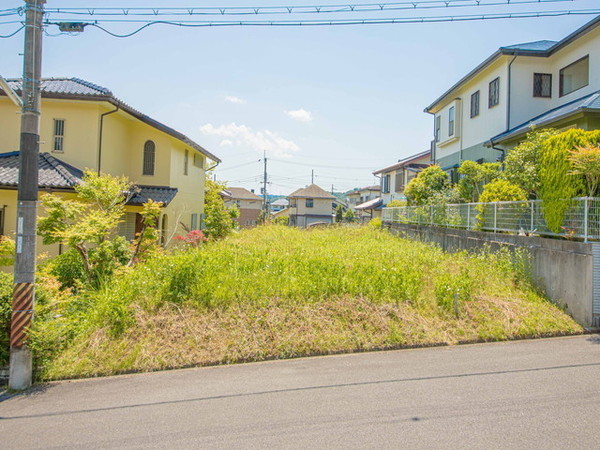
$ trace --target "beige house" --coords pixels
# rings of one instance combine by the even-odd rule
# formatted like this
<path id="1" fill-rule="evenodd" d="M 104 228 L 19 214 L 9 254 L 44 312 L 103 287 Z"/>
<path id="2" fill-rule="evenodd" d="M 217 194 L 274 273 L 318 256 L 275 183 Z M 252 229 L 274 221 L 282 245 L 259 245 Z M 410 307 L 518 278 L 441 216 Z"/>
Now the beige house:
<path id="1" fill-rule="evenodd" d="M 235 205 L 239 210 L 239 216 L 236 220 L 240 228 L 247 228 L 256 226 L 261 212 L 263 208 L 263 198 L 242 187 L 229 187 L 220 193 L 228 207 Z"/>
<path id="2" fill-rule="evenodd" d="M 482 162 L 494 162 L 503 158 L 504 154 L 525 137 L 531 126 L 538 128 L 549 127 L 564 129 L 576 127 L 587 130 L 600 129 L 600 15 L 560 41 L 543 40 L 501 47 L 451 87 L 424 110 L 433 115 L 434 127 L 434 149 L 432 160 L 456 179 L 456 169 L 464 159 Z"/>
<path id="3" fill-rule="evenodd" d="M 381 192 L 381 185 L 374 185 L 355 189 L 346 193 L 347 203 L 349 207 L 354 209 L 356 206 L 379 197 Z"/>
<path id="4" fill-rule="evenodd" d="M 319 223 L 324 223 L 329 224 L 333 223 L 333 210 L 337 202 L 337 198 L 320 187 L 314 184 L 312 184 L 304 188 L 299 189 L 288 195 L 290 205 L 286 213 L 290 218 L 290 226 L 307 227 Z"/>
<path id="5" fill-rule="evenodd" d="M 381 177 L 381 199 L 384 206 L 393 200 L 405 200 L 404 191 L 405 186 L 424 168 L 430 165 L 431 161 L 431 151 L 427 150 L 420 153 L 405 158 L 390 166 L 378 170 L 372 173 Z"/>

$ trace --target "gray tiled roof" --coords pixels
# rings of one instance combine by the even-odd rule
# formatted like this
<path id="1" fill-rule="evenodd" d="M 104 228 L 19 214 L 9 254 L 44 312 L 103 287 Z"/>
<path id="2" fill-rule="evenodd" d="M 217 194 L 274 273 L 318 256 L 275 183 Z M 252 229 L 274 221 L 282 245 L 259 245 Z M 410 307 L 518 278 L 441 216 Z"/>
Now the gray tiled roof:
<path id="1" fill-rule="evenodd" d="M 288 198 L 305 198 L 328 199 L 336 199 L 336 197 L 332 195 L 320 187 L 315 184 L 312 184 L 306 187 L 298 189 L 292 193 L 288 195 Z"/>
<path id="2" fill-rule="evenodd" d="M 39 154 L 38 158 L 39 180 L 39 189 L 65 189 L 70 190 L 76 185 L 80 183 L 83 177 L 83 171 L 75 167 L 70 165 L 48 153 L 44 152 Z M 166 186 L 156 186 L 140 185 L 136 187 L 140 190 L 132 197 L 128 203 L 130 205 L 141 205 L 150 199 L 167 205 L 173 200 L 179 189 Z M 0 154 L 0 186 L 14 188 L 18 187 L 19 158 L 19 152 L 12 152 Z"/>
<path id="3" fill-rule="evenodd" d="M 41 82 L 41 87 L 42 97 L 85 100 L 106 101 L 128 113 L 145 123 L 178 139 L 206 156 L 216 162 L 222 162 L 219 158 L 208 151 L 182 133 L 148 116 L 115 97 L 109 89 L 78 78 L 44 78 Z M 18 93 L 21 93 L 22 83 L 22 79 L 7 79 L 8 84 Z M 0 87 L 0 95 L 5 95 L 4 91 Z"/>
<path id="4" fill-rule="evenodd" d="M 548 125 L 579 112 L 590 111 L 600 111 L 600 90 L 596 92 L 553 109 L 543 114 L 533 118 L 515 127 L 492 138 L 490 142 L 498 143 L 509 138 L 528 132 L 532 126 L 538 127 Z"/>
<path id="5" fill-rule="evenodd" d="M 557 43 L 557 41 L 545 40 L 536 41 L 532 42 L 518 44 L 502 47 L 504 49 L 518 50 L 527 51 L 545 51 L 549 49 Z"/>
<path id="6" fill-rule="evenodd" d="M 179 189 L 166 186 L 147 186 L 139 185 L 139 192 L 132 197 L 128 203 L 130 205 L 141 205 L 150 200 L 163 203 L 165 206 L 169 204 L 177 194 L 178 190 Z"/>
<path id="7" fill-rule="evenodd" d="M 39 178 L 39 187 L 44 188 L 67 189 L 71 188 L 81 181 L 83 175 L 82 171 L 54 157 L 48 153 L 40 153 L 38 158 Z M 16 187 L 18 184 L 19 160 L 19 152 L 12 152 L 0 154 L 0 186 L 12 186 Z"/>
<path id="8" fill-rule="evenodd" d="M 415 154 L 403 159 L 396 163 L 390 166 L 378 170 L 373 172 L 374 175 L 390 171 L 397 170 L 403 167 L 411 165 L 413 161 L 417 160 L 431 154 L 431 150 L 429 148 L 428 150 Z M 425 167 L 427 165 L 422 165 Z"/>

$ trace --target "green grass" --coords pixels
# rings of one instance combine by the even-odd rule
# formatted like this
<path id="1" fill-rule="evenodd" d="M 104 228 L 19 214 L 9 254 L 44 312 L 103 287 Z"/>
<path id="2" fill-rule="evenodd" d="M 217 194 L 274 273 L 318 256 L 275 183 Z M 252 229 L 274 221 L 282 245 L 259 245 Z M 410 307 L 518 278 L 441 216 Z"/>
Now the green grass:
<path id="1" fill-rule="evenodd" d="M 511 339 L 583 332 L 579 325 L 534 290 L 527 280 L 525 256 L 505 253 L 447 254 L 431 245 L 401 239 L 369 227 L 349 227 L 302 230 L 278 226 L 269 226 L 241 232 L 223 241 L 210 243 L 199 249 L 156 256 L 152 260 L 117 274 L 108 289 L 71 296 L 50 283 L 45 301 L 41 301 L 31 343 L 38 356 L 38 379 L 60 379 L 189 366 L 259 360 L 374 349 Z"/>

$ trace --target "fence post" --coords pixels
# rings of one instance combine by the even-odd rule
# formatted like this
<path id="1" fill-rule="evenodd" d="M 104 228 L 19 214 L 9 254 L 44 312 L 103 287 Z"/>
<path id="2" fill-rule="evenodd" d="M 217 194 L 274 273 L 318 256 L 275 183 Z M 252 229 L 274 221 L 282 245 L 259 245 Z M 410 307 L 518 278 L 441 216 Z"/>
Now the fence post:
<path id="1" fill-rule="evenodd" d="M 445 222 L 445 226 L 448 227 L 449 227 L 450 223 L 450 219 L 449 221 L 450 215 L 450 206 L 451 205 L 447 204 L 446 209 Z"/>
<path id="2" fill-rule="evenodd" d="M 433 224 L 433 205 L 430 205 L 430 226 L 434 225 Z"/>
<path id="3" fill-rule="evenodd" d="M 530 233 L 533 233 L 534 229 L 534 220 L 535 208 L 535 204 L 533 200 L 530 200 L 531 206 L 530 229 Z"/>
<path id="4" fill-rule="evenodd" d="M 471 229 L 470 222 L 470 208 L 471 204 L 469 202 L 467 205 L 467 225 L 466 229 L 468 230 Z"/>
<path id="5" fill-rule="evenodd" d="M 497 231 L 497 202 L 494 202 L 494 221 L 493 225 L 494 233 L 498 232 Z"/>
<path id="6" fill-rule="evenodd" d="M 584 200 L 584 242 L 588 243 L 588 232 L 589 228 L 588 227 L 588 218 L 589 220 L 588 213 L 588 197 L 585 197 Z"/>

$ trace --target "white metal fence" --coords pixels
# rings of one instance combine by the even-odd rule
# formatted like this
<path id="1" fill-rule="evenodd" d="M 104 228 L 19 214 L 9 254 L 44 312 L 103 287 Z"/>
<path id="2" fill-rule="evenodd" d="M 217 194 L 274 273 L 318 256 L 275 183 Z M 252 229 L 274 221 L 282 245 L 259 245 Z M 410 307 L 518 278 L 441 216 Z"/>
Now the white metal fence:
<path id="1" fill-rule="evenodd" d="M 540 200 L 520 201 L 514 202 L 472 203 L 440 205 L 410 206 L 383 208 L 382 221 L 390 223 L 406 223 L 471 229 L 495 232 L 503 232 L 519 234 L 559 236 L 574 238 L 600 240 L 600 198 L 585 197 L 569 200 L 564 216 L 560 232 L 554 232 L 549 229 L 544 218 L 544 203 Z"/>

